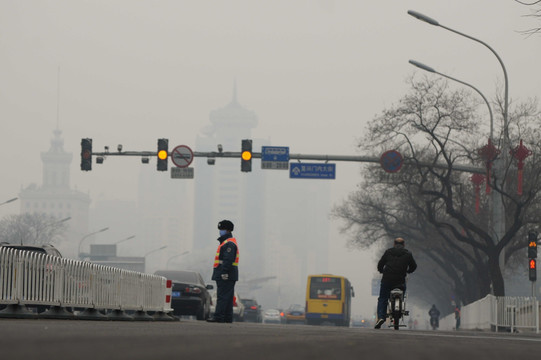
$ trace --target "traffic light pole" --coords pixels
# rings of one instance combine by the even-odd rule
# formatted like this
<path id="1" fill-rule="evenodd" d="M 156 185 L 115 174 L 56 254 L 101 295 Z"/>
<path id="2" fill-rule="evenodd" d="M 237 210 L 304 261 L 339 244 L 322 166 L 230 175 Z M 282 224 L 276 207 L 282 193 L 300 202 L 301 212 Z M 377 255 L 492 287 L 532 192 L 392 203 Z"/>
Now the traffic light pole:
<path id="1" fill-rule="evenodd" d="M 361 162 L 380 163 L 380 157 L 366 156 L 344 155 L 328 155 L 306 154 L 289 154 L 290 160 L 304 160 L 333 161 Z M 119 151 L 117 152 L 93 152 L 92 155 L 100 157 L 117 156 L 129 156 L 152 157 L 157 157 L 157 151 Z M 193 153 L 194 157 L 217 158 L 241 158 L 241 152 L 200 152 L 194 151 Z M 453 165 L 453 169 L 459 171 L 473 173 L 485 173 L 486 169 L 484 168 L 466 165 Z M 422 166 L 433 167 L 443 169 L 449 168 L 447 164 L 442 164 L 427 162 L 420 162 L 405 159 L 404 164 L 416 164 Z M 261 152 L 252 152 L 252 158 L 261 158 Z"/>

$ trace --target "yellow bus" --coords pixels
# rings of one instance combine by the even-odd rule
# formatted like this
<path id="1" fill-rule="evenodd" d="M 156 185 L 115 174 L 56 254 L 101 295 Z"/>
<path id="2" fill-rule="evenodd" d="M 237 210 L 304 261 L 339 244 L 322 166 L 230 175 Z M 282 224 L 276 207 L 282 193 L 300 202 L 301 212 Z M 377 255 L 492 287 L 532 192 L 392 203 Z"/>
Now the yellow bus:
<path id="1" fill-rule="evenodd" d="M 307 324 L 312 325 L 322 324 L 324 322 L 330 322 L 340 326 L 349 326 L 351 314 L 351 298 L 354 297 L 354 291 L 348 279 L 342 276 L 338 276 L 329 274 L 323 274 L 319 275 L 309 275 L 307 280 L 306 303 L 305 316 Z"/>

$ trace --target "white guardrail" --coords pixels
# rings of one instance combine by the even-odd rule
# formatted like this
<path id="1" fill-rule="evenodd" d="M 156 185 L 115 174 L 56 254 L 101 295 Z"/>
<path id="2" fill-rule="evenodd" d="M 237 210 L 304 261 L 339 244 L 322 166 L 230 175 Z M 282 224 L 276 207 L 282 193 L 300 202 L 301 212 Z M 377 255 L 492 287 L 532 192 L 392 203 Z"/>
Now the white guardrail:
<path id="1" fill-rule="evenodd" d="M 6 305 L 5 309 L 0 311 L 0 317 L 29 318 L 37 317 L 116 320 L 175 320 L 167 314 L 172 311 L 171 302 L 172 282 L 164 277 L 95 264 L 85 261 L 80 261 L 31 252 L 4 248 L 0 247 L 0 305 Z M 49 308 L 46 312 L 38 313 L 29 311 L 27 307 Z M 153 312 L 154 316 L 150 316 L 147 312 Z"/>
<path id="2" fill-rule="evenodd" d="M 507 331 L 511 332 L 522 331 L 531 331 L 539 333 L 539 321 L 540 323 L 539 301 L 534 297 L 498 297 L 491 295 L 487 295 L 486 297 L 461 308 L 461 312 L 459 329 L 499 331 Z M 445 330 L 452 330 L 456 328 L 456 321 L 454 313 L 440 319 L 440 329 Z"/>

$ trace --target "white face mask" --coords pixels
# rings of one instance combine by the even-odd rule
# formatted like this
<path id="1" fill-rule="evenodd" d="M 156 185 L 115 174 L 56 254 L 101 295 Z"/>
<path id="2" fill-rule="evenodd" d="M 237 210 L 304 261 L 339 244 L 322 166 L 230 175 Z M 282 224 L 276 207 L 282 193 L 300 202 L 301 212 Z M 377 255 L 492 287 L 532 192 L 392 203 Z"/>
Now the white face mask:
<path id="1" fill-rule="evenodd" d="M 227 234 L 227 230 L 219 230 L 220 237 L 221 236 L 223 236 Z"/>

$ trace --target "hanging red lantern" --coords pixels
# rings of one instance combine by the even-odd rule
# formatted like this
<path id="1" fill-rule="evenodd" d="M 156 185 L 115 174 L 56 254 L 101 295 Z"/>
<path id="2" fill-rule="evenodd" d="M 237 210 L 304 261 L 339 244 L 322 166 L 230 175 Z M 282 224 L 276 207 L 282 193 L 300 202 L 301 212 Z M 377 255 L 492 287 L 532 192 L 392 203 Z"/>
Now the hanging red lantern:
<path id="1" fill-rule="evenodd" d="M 518 173 L 517 194 L 522 196 L 522 189 L 523 171 L 524 161 L 528 156 L 532 155 L 532 151 L 528 149 L 523 145 L 522 138 L 519 145 L 514 149 L 510 150 L 510 154 L 518 160 L 518 166 L 517 164 Z"/>
<path id="2" fill-rule="evenodd" d="M 485 162 L 486 167 L 487 171 L 486 176 L 486 193 L 489 194 L 491 190 L 490 187 L 490 173 L 493 162 L 500 153 L 500 150 L 495 147 L 492 142 L 490 138 L 487 145 L 478 150 L 478 154 L 482 157 Z"/>
<path id="3" fill-rule="evenodd" d="M 475 186 L 475 200 L 476 198 L 475 205 L 475 212 L 479 214 L 480 208 L 480 188 L 481 184 L 485 181 L 485 176 L 481 174 L 477 173 L 476 173 L 471 176 L 471 180 Z"/>

